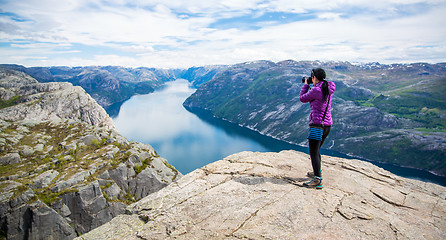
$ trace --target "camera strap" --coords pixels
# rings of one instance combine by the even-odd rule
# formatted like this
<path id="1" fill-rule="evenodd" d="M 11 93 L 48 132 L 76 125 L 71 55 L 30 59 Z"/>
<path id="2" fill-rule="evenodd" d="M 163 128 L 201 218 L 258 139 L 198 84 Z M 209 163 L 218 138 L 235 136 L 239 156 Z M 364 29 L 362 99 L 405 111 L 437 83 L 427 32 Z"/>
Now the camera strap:
<path id="1" fill-rule="evenodd" d="M 322 127 L 323 125 L 325 118 L 328 108 L 330 102 L 331 94 L 329 94 L 327 102 L 326 109 L 325 109 L 322 121 L 322 125 L 321 123 Z M 312 112 L 311 115 L 311 121 L 313 120 L 312 117 Z"/>
<path id="2" fill-rule="evenodd" d="M 323 123 L 325 119 L 325 118 L 328 108 L 330 101 L 331 94 L 329 94 L 327 103 L 325 111 L 323 117 L 322 122 L 322 126 L 323 124 Z"/>

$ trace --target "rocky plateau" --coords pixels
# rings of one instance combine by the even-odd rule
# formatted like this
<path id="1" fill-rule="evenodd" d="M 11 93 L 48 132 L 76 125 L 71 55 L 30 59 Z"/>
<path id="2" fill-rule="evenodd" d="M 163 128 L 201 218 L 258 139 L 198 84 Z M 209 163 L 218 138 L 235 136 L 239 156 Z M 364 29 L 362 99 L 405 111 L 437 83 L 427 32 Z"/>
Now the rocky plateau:
<path id="1" fill-rule="evenodd" d="M 294 151 L 283 151 L 279 153 L 242 152 L 232 155 L 187 174 L 183 178 L 127 207 L 125 212 L 102 226 L 80 236 L 77 240 L 122 239 L 128 240 L 145 239 L 313 239 L 446 239 L 446 189 L 438 185 L 399 177 L 368 162 L 323 156 L 323 178 L 324 188 L 320 190 L 304 188 L 301 183 L 308 180 L 305 173 L 311 169 L 309 155 Z"/>

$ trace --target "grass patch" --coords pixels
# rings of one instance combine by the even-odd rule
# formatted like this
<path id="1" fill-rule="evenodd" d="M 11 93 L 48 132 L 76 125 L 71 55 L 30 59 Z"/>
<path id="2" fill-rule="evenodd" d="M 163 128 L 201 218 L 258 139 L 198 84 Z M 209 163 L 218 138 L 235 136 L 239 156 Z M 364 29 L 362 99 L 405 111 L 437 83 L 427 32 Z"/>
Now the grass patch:
<path id="1" fill-rule="evenodd" d="M 0 109 L 6 108 L 12 106 L 19 104 L 22 101 L 23 97 L 21 96 L 17 95 L 13 97 L 5 101 L 5 100 L 0 99 Z"/>
<path id="2" fill-rule="evenodd" d="M 95 139 L 94 138 L 91 142 L 91 146 L 96 147 L 94 148 L 99 149 L 103 144 L 103 142 L 99 140 Z"/>
<path id="3" fill-rule="evenodd" d="M 17 172 L 16 167 L 19 164 L 14 164 L 16 165 L 4 165 L 0 166 L 0 176 L 4 177 L 12 175 L 16 173 Z"/>
<path id="4" fill-rule="evenodd" d="M 36 192 L 36 196 L 44 203 L 48 205 L 50 205 L 55 202 L 60 200 L 60 196 L 66 194 L 74 192 L 78 192 L 79 190 L 75 188 L 66 189 L 59 192 L 53 192 L 47 188 L 40 191 L 41 192 Z"/>
<path id="5" fill-rule="evenodd" d="M 173 181 L 177 178 L 178 174 L 178 170 L 170 164 L 168 162 L 164 162 L 165 166 L 166 166 L 171 169 L 174 173 L 174 177 L 173 175 L 172 180 Z"/>
<path id="6" fill-rule="evenodd" d="M 101 190 L 104 190 L 110 187 L 114 184 L 114 182 L 110 182 L 106 184 L 107 185 L 100 186 Z"/>
<path id="7" fill-rule="evenodd" d="M 414 130 L 427 133 L 442 132 L 446 132 L 446 129 L 437 129 L 421 128 L 415 128 Z"/>
<path id="8" fill-rule="evenodd" d="M 20 196 L 28 190 L 30 189 L 28 187 L 24 185 L 21 185 L 15 188 L 13 196 L 12 195 L 11 199 L 14 199 Z"/>
<path id="9" fill-rule="evenodd" d="M 141 173 L 143 170 L 147 168 L 147 165 L 145 164 L 141 164 L 143 165 L 138 165 L 134 167 L 134 169 L 136 173 L 137 174 Z"/>
<path id="10" fill-rule="evenodd" d="M 129 205 L 135 202 L 135 199 L 134 198 L 128 190 L 127 192 L 124 196 L 123 202 L 128 205 Z"/>

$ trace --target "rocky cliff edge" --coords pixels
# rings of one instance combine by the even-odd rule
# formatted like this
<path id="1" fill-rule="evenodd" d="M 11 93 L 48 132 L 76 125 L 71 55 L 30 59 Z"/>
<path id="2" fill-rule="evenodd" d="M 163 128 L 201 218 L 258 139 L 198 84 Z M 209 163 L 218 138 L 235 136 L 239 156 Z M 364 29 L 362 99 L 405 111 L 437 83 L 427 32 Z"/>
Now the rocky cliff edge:
<path id="1" fill-rule="evenodd" d="M 208 165 L 185 176 L 176 182 L 128 207 L 125 214 L 118 216 L 108 223 L 78 238 L 83 240 L 104 239 L 446 239 L 446 189 L 439 185 L 403 178 L 390 173 L 367 162 L 323 156 L 323 176 L 324 186 L 323 190 L 309 189 L 300 186 L 302 182 L 308 180 L 304 175 L 312 168 L 307 154 L 294 151 L 283 151 L 279 153 L 264 153 L 242 152 Z"/>
<path id="2" fill-rule="evenodd" d="M 117 132 L 111 118 L 106 113 L 81 87 L 74 87 L 69 83 L 39 83 L 34 79 L 23 73 L 0 68 L 0 239 L 72 239 L 107 222 L 124 211 L 126 206 L 166 186 L 182 175 L 157 154 L 151 146 L 129 141 Z"/>

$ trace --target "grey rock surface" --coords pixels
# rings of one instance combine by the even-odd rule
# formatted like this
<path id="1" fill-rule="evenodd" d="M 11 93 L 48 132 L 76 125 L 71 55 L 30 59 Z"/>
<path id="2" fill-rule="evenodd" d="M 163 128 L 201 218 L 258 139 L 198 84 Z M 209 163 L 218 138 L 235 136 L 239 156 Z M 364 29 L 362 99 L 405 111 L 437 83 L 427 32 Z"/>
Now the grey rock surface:
<path id="1" fill-rule="evenodd" d="M 11 165 L 19 163 L 22 161 L 20 155 L 17 153 L 9 153 L 1 157 L 0 158 L 0 165 Z"/>
<path id="2" fill-rule="evenodd" d="M 43 188 L 48 186 L 59 174 L 59 172 L 54 170 L 49 170 L 39 175 L 35 178 L 34 177 L 34 181 L 32 185 L 32 188 Z"/>
<path id="3" fill-rule="evenodd" d="M 105 239 L 303 239 L 446 239 L 446 189 L 438 185 L 399 177 L 367 162 L 333 157 L 323 156 L 323 177 L 324 189 L 318 190 L 301 187 L 302 181 L 307 181 L 306 172 L 312 169 L 308 154 L 292 151 L 283 151 L 279 153 L 264 153 L 242 152 L 213 163 L 186 175 L 176 182 L 127 207 L 126 213 L 76 239 L 82 240 Z"/>
<path id="4" fill-rule="evenodd" d="M 75 87 L 70 83 L 60 83 L 56 82 L 46 83 L 40 83 L 23 73 L 0 68 L 0 87 L 16 93 L 16 95 L 21 96 L 22 100 L 18 104 L 5 108 L 0 109 L 0 119 L 8 121 L 15 121 L 28 119 L 32 119 L 36 121 L 42 121 L 54 119 L 77 119 L 95 126 L 106 127 L 110 129 L 116 129 L 111 118 L 107 114 L 104 109 L 97 104 L 95 100 L 80 87 Z"/>
<path id="5" fill-rule="evenodd" d="M 30 205 L 29 212 L 32 220 L 30 226 L 29 232 L 28 239 L 33 239 L 37 240 L 42 239 L 70 239 L 75 238 L 76 234 L 72 227 L 69 224 L 61 215 L 51 208 L 40 202 L 35 203 Z"/>

